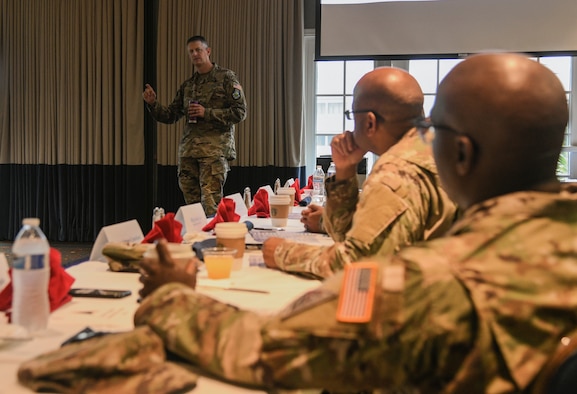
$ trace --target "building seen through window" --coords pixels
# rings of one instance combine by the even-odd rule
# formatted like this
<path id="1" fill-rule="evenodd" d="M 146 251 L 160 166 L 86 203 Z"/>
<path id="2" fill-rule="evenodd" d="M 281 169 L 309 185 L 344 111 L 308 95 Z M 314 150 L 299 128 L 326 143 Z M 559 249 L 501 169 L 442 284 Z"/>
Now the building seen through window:
<path id="1" fill-rule="evenodd" d="M 347 120 L 343 111 L 352 109 L 352 95 L 354 86 L 363 75 L 383 63 L 370 60 L 364 61 L 323 61 L 315 62 L 315 96 L 313 101 L 315 113 L 314 130 L 316 147 L 315 152 L 316 157 L 331 155 L 330 143 L 334 135 L 339 134 L 346 130 L 353 130 L 354 124 L 352 120 Z M 575 58 L 568 56 L 535 57 L 535 59 L 551 69 L 559 78 L 565 89 L 570 110 L 570 119 L 565 138 L 557 172 L 559 179 L 564 180 L 577 179 L 577 132 L 572 125 L 573 114 L 577 111 L 576 99 L 574 97 L 577 88 L 573 88 L 574 74 L 577 70 Z M 394 66 L 404 68 L 415 77 L 422 87 L 425 97 L 424 110 L 427 117 L 434 103 L 436 90 L 439 83 L 445 76 L 462 59 L 427 59 L 423 60 L 395 61 L 388 63 Z M 374 154 L 367 153 L 367 171 L 369 172 L 375 160 Z"/>

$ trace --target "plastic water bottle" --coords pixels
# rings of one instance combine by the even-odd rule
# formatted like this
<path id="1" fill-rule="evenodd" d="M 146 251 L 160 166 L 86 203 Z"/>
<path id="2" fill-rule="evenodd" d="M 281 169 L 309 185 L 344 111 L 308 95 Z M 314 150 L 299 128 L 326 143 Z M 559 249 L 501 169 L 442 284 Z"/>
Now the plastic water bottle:
<path id="1" fill-rule="evenodd" d="M 325 175 L 321 165 L 317 165 L 316 169 L 313 174 L 313 183 L 312 202 L 320 205 L 324 205 L 324 198 L 325 194 L 324 187 Z"/>
<path id="2" fill-rule="evenodd" d="M 12 251 L 14 255 L 12 280 L 13 284 L 12 319 L 13 323 L 24 327 L 32 334 L 43 330 L 47 328 L 50 311 L 48 289 L 50 273 L 49 252 L 50 247 L 46 237 L 39 226 L 40 222 L 39 218 L 25 218 L 22 222 L 23 226 L 17 235 L 12 247 Z"/>
<path id="3" fill-rule="evenodd" d="M 336 173 L 336 168 L 334 162 L 331 161 L 327 171 L 327 178 L 328 178 L 335 175 Z"/>

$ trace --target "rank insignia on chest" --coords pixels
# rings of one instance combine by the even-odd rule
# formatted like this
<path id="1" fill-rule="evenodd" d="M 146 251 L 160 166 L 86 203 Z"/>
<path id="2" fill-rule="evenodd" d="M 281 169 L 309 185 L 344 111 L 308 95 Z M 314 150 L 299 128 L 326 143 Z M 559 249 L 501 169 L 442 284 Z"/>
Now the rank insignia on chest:
<path id="1" fill-rule="evenodd" d="M 350 264 L 346 266 L 339 298 L 337 310 L 337 320 L 342 322 L 353 323 L 365 323 L 371 320 L 374 302 L 378 272 L 378 265 L 374 262 L 361 262 Z"/>

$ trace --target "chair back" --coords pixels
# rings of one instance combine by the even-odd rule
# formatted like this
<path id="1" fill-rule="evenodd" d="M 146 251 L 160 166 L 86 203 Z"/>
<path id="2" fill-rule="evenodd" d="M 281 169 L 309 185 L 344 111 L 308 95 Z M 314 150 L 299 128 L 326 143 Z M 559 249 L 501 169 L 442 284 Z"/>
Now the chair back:
<path id="1" fill-rule="evenodd" d="M 577 333 L 571 336 L 562 338 L 556 351 L 536 378 L 531 390 L 532 394 L 573 394 L 577 393 Z"/>

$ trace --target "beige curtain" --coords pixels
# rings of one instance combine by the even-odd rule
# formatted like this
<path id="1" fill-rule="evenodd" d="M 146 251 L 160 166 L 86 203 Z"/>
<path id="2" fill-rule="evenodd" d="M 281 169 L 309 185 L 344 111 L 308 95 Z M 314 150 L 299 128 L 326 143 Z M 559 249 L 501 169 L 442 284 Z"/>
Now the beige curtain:
<path id="1" fill-rule="evenodd" d="M 142 99 L 143 17 L 144 0 L 0 0 L 0 163 L 25 164 L 67 164 L 140 165 L 144 163 L 143 111 Z"/>
<path id="2" fill-rule="evenodd" d="M 186 52 L 186 40 L 192 35 L 204 35 L 212 49 L 211 59 L 222 67 L 235 71 L 245 91 L 248 105 L 247 119 L 236 127 L 236 135 L 238 158 L 233 164 L 239 166 L 265 166 L 298 167 L 304 164 L 302 92 L 303 71 L 302 60 L 303 32 L 302 0 L 159 0 L 157 59 L 145 59 L 157 62 L 157 83 L 155 87 L 160 103 L 169 104 L 181 83 L 190 76 L 193 70 Z M 162 165 L 176 165 L 178 143 L 183 127 L 182 120 L 174 125 L 158 125 L 158 163 Z"/>

